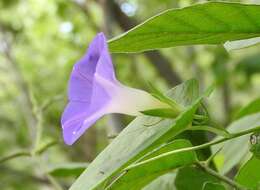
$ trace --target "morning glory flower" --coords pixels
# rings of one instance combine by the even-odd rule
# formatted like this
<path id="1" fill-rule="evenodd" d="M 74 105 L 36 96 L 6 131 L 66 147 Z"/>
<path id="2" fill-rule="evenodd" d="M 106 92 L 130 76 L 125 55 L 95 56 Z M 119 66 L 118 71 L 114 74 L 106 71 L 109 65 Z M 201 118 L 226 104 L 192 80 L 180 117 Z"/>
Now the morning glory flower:
<path id="1" fill-rule="evenodd" d="M 107 45 L 105 37 L 103 33 L 99 33 L 90 44 L 87 52 L 74 66 L 69 80 L 68 95 L 69 101 L 62 116 L 61 122 L 63 131 L 64 142 L 69 145 L 73 144 L 80 136 L 100 118 L 105 115 L 111 113 L 121 113 L 136 116 L 142 114 L 139 112 L 146 110 L 163 108 L 166 105 L 145 91 L 128 87 L 122 84 L 116 79 L 114 69 Z"/>

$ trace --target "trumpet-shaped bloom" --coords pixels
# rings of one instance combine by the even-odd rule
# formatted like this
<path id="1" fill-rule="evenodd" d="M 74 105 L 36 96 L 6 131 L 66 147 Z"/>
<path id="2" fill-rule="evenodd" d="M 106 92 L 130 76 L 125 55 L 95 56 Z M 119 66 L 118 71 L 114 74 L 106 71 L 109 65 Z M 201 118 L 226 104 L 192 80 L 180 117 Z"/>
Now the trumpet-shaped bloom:
<path id="1" fill-rule="evenodd" d="M 122 85 L 116 78 L 111 58 L 107 46 L 106 39 L 103 33 L 99 33 L 90 44 L 87 52 L 74 66 L 70 76 L 68 94 L 69 103 L 67 105 L 62 116 L 61 123 L 62 123 L 63 135 L 65 143 L 69 145 L 73 144 L 84 132 L 100 118 L 104 115 L 110 113 L 121 113 L 135 116 L 140 114 L 140 111 L 165 107 L 165 105 L 145 91 L 132 88 Z"/>

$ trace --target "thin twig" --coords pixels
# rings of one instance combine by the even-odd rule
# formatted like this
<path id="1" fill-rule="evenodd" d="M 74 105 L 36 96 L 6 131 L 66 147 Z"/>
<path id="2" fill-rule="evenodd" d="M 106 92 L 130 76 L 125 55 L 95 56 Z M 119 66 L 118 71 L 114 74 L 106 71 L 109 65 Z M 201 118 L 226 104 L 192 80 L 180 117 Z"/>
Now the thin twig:
<path id="1" fill-rule="evenodd" d="M 1 163 L 11 160 L 15 158 L 26 156 L 31 156 L 31 153 L 28 151 L 21 151 L 14 153 L 7 156 L 5 156 L 1 158 L 0 159 L 0 163 Z"/>
<path id="2" fill-rule="evenodd" d="M 0 40 L 4 45 L 5 43 L 5 47 L 2 52 L 2 53 L 6 60 L 9 68 L 12 72 L 14 74 L 16 86 L 21 92 L 22 97 L 23 99 L 21 102 L 22 105 L 24 110 L 23 112 L 33 140 L 35 140 L 36 136 L 36 131 L 35 127 L 37 122 L 37 119 L 33 112 L 33 108 L 34 106 L 32 102 L 32 99 L 30 90 L 27 82 L 24 77 L 22 72 L 16 59 L 14 55 L 13 56 L 12 48 L 10 40 L 8 40 L 8 32 L 3 29 L 0 22 L 0 31 L 3 36 Z"/>

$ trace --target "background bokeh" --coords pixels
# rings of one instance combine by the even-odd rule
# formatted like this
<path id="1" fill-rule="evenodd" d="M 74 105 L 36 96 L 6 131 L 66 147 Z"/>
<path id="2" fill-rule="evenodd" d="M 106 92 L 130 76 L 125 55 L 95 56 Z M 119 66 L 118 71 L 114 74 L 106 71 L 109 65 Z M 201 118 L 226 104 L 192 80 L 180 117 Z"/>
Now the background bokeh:
<path id="1" fill-rule="evenodd" d="M 99 121 L 73 146 L 64 145 L 61 134 L 60 117 L 67 101 L 66 97 L 67 83 L 72 66 L 85 52 L 89 43 L 96 33 L 102 31 L 110 38 L 116 36 L 148 18 L 166 9 L 186 6 L 198 2 L 189 0 L 80 0 L 0 0 L 0 158 L 22 150 L 30 150 L 34 148 L 35 143 L 42 147 L 49 143 L 53 146 L 40 155 L 18 157 L 0 164 L 0 190 L 58 189 L 60 185 L 66 190 L 77 176 L 69 174 L 60 176 L 49 172 L 55 167 L 69 163 L 83 165 L 91 162 L 102 149 L 110 142 L 112 137 L 118 133 L 134 118 L 118 115 L 106 116 Z M 198 78 L 202 90 L 213 81 L 217 81 L 217 88 L 207 103 L 210 114 L 215 121 L 225 126 L 230 122 L 241 107 L 241 106 L 260 96 L 260 46 L 228 52 L 221 46 L 189 46 L 172 48 L 135 54 L 113 54 L 113 61 L 118 79 L 129 86 L 148 90 L 147 83 L 151 82 L 162 90 L 166 90 L 190 78 Z M 41 140 L 37 142 L 37 129 L 43 129 Z M 248 3 L 253 1 L 244 1 Z"/>

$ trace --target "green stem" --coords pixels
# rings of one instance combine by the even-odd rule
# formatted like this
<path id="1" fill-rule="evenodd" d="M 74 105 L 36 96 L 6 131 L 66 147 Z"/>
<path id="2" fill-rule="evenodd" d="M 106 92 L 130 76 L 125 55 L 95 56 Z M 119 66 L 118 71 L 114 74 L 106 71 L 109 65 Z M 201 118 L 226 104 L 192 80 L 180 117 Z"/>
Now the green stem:
<path id="1" fill-rule="evenodd" d="M 35 154 L 41 154 L 51 147 L 57 144 L 59 142 L 55 141 L 51 141 L 42 147 L 33 152 L 28 151 L 24 150 L 25 151 L 19 151 L 9 155 L 5 156 L 1 158 L 0 159 L 0 163 L 2 163 L 10 160 L 16 158 L 25 156 L 30 157 Z"/>
<path id="2" fill-rule="evenodd" d="M 19 151 L 21 152 L 17 152 L 4 157 L 0 158 L 0 163 L 2 163 L 10 160 L 16 158 L 26 156 L 31 156 L 30 152 L 26 151 Z"/>
<path id="3" fill-rule="evenodd" d="M 38 108 L 38 105 L 37 108 L 34 109 L 36 110 L 35 113 L 37 119 L 36 132 L 36 136 L 34 144 L 32 149 L 32 153 L 35 154 L 39 148 L 41 143 L 43 128 L 42 124 L 43 125 L 42 111 Z"/>
<path id="4" fill-rule="evenodd" d="M 225 176 L 221 175 L 212 169 L 203 164 L 199 162 L 198 163 L 197 161 L 196 166 L 201 169 L 205 172 L 213 176 L 229 185 L 237 190 L 247 190 L 247 188 L 246 188 L 232 180 Z"/>
<path id="5" fill-rule="evenodd" d="M 125 169 L 125 170 L 129 170 L 140 166 L 155 160 L 157 160 L 171 155 L 184 152 L 193 151 L 206 148 L 213 145 L 219 144 L 226 141 L 242 136 L 249 134 L 253 132 L 258 131 L 260 130 L 260 126 L 258 126 L 258 127 L 250 129 L 236 133 L 230 134 L 229 137 L 224 137 L 220 139 L 214 140 L 210 142 L 196 146 L 179 149 L 167 152 L 154 157 L 141 162 L 137 163 L 131 165 L 126 168 Z"/>

